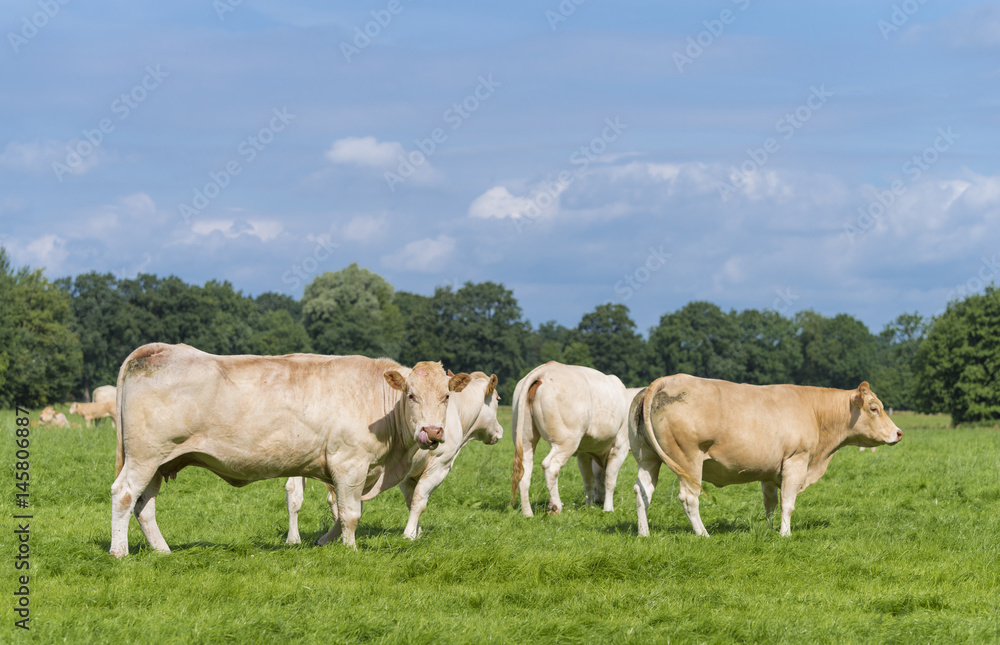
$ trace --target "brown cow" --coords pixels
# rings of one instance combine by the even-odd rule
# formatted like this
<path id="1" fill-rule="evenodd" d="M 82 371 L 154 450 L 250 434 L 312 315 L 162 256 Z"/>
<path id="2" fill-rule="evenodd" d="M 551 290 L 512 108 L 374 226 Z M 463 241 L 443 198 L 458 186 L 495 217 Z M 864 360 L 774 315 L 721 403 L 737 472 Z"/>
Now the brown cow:
<path id="1" fill-rule="evenodd" d="M 363 495 L 374 489 L 391 489 L 406 475 L 418 449 L 434 449 L 445 439 L 444 428 L 450 391 L 460 392 L 471 380 L 467 373 L 448 378 L 440 363 L 420 362 L 412 370 L 387 359 L 299 354 L 283 356 L 215 356 L 185 345 L 154 343 L 136 349 L 123 363 L 118 376 L 118 475 L 112 487 L 112 519 L 111 554 L 119 558 L 128 554 L 128 517 L 134 513 L 149 544 L 158 551 L 170 552 L 155 520 L 155 499 L 163 479 L 173 477 L 186 466 L 204 466 L 235 487 L 268 478 L 307 476 L 335 486 L 339 516 L 332 533 L 353 547 Z"/>
<path id="2" fill-rule="evenodd" d="M 640 467 L 635 489 L 637 502 L 639 536 L 648 536 L 647 509 L 663 462 L 680 477 L 680 500 L 697 535 L 709 536 L 700 516 L 698 503 L 702 480 L 719 486 L 760 481 L 768 520 L 781 498 L 781 536 L 790 536 L 790 520 L 797 494 L 823 476 L 834 453 L 844 445 L 871 446 L 896 443 L 903 437 L 865 381 L 855 391 L 790 385 L 747 385 L 680 374 L 658 379 L 632 401 L 629 417 L 629 436 L 632 450 Z"/>

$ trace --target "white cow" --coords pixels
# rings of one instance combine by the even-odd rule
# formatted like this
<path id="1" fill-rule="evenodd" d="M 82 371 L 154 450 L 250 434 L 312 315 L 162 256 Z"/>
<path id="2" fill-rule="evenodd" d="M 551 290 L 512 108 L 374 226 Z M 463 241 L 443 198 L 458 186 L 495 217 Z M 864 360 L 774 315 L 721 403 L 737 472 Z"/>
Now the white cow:
<path id="1" fill-rule="evenodd" d="M 114 402 L 116 401 L 116 387 L 113 385 L 106 385 L 95 388 L 92 394 L 91 401 L 94 403 L 98 403 L 107 401 Z"/>
<path id="2" fill-rule="evenodd" d="M 114 424 L 115 420 L 116 405 L 114 400 L 92 403 L 84 403 L 74 402 L 69 409 L 69 414 L 78 414 L 84 418 L 86 426 L 89 427 L 93 420 L 99 420 L 105 418 L 110 418 Z"/>
<path id="3" fill-rule="evenodd" d="M 415 457 L 409 472 L 399 484 L 409 511 L 409 519 L 403 536 L 408 539 L 416 539 L 421 533 L 419 521 L 431 494 L 443 481 L 450 471 L 461 448 L 469 441 L 475 439 L 489 445 L 495 444 L 502 436 L 503 430 L 497 419 L 498 396 L 496 392 L 497 376 L 473 371 L 470 383 L 459 393 L 452 394 L 444 427 L 445 439 L 443 444 L 433 451 L 419 451 Z M 289 521 L 288 544 L 297 544 L 301 541 L 298 529 L 298 514 L 303 502 L 305 477 L 292 477 L 286 484 Z M 335 521 L 337 517 L 336 496 L 331 487 L 327 498 Z M 318 539 L 317 544 L 324 544 L 332 538 L 328 533 Z M 361 498 L 366 501 L 379 491 L 372 491 Z"/>
<path id="4" fill-rule="evenodd" d="M 520 491 L 522 514 L 532 516 L 529 494 L 534 449 L 541 437 L 551 444 L 551 450 L 542 463 L 549 494 L 549 513 L 558 514 L 563 509 L 558 490 L 558 472 L 572 456 L 576 455 L 585 487 L 587 504 L 602 503 L 605 511 L 613 511 L 613 496 L 618 473 L 629 452 L 627 433 L 627 412 L 626 389 L 618 377 L 604 374 L 592 368 L 549 362 L 532 370 L 516 385 L 513 403 L 513 437 L 515 448 L 511 488 L 513 505 Z"/>
<path id="5" fill-rule="evenodd" d="M 448 378 L 439 363 L 420 362 L 412 370 L 387 359 L 299 354 L 283 356 L 214 356 L 185 345 L 154 343 L 133 350 L 119 371 L 117 477 L 112 486 L 112 515 L 111 554 L 119 558 L 128 554 L 128 522 L 134 512 L 149 544 L 159 552 L 170 552 L 155 520 L 155 499 L 163 479 L 175 477 L 185 466 L 204 466 L 235 487 L 275 477 L 307 476 L 333 485 L 337 493 L 338 519 L 332 533 L 353 547 L 364 493 L 392 488 L 408 473 L 417 449 L 435 449 L 445 440 L 444 429 L 450 392 L 460 392 L 471 379 L 466 373 Z"/>

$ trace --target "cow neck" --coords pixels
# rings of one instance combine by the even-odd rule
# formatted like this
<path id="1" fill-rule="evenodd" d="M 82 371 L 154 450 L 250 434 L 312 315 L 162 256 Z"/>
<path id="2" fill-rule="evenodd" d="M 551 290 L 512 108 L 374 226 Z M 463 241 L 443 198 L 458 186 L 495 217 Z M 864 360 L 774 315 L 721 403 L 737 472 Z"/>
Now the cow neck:
<path id="1" fill-rule="evenodd" d="M 453 402 L 456 397 L 460 399 L 457 403 L 457 409 L 461 423 L 463 443 L 470 439 L 474 426 L 482 410 L 482 402 L 485 392 L 478 389 L 479 381 L 475 379 L 460 392 L 452 392 L 452 398 Z"/>
<path id="2" fill-rule="evenodd" d="M 831 458 L 840 448 L 844 446 L 853 434 L 851 424 L 851 416 L 850 391 L 827 388 L 823 388 L 822 405 L 816 408 L 817 423 L 819 430 L 819 444 L 817 454 L 827 464 Z"/>

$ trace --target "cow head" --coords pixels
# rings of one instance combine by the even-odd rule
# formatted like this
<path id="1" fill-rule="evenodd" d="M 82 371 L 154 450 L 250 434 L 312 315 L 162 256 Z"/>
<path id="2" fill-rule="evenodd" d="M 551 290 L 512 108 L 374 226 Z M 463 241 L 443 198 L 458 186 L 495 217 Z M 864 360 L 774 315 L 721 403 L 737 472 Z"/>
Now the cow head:
<path id="1" fill-rule="evenodd" d="M 77 413 L 78 406 L 79 404 L 75 402 L 70 406 L 69 413 L 69 414 L 73 414 Z"/>
<path id="2" fill-rule="evenodd" d="M 850 444 L 865 447 L 872 447 L 885 444 L 894 444 L 901 440 L 902 432 L 889 417 L 880 401 L 870 388 L 868 382 L 863 382 L 851 395 L 850 403 L 852 407 L 851 426 L 853 434 Z"/>
<path id="3" fill-rule="evenodd" d="M 39 416 L 40 423 L 46 424 L 50 422 L 55 418 L 56 412 L 52 406 L 46 406 L 41 412 Z"/>
<path id="4" fill-rule="evenodd" d="M 471 379 L 468 374 L 460 373 L 449 378 L 439 362 L 421 362 L 416 364 L 405 379 L 397 370 L 390 370 L 383 375 L 392 388 L 401 391 L 403 395 L 402 403 L 403 415 L 406 426 L 413 434 L 413 438 L 420 448 L 433 450 L 444 441 L 444 428 L 450 392 L 461 392 Z"/>
<path id="5" fill-rule="evenodd" d="M 462 408 L 466 405 L 465 399 L 468 398 L 472 411 L 468 416 L 476 415 L 470 426 L 465 423 L 466 413 L 461 414 L 463 421 L 463 426 L 469 428 L 469 437 L 480 441 L 487 445 L 494 445 L 503 437 L 503 429 L 497 418 L 497 413 L 499 398 L 496 388 L 498 379 L 494 373 L 488 377 L 483 373 L 476 372 L 472 376 L 472 383 L 463 394 Z"/>

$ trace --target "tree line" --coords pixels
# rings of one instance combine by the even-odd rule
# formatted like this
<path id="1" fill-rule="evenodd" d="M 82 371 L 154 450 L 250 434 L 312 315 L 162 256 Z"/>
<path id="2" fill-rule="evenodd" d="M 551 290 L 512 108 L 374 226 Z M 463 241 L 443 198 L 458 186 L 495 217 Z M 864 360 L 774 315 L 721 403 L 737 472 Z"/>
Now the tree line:
<path id="1" fill-rule="evenodd" d="M 680 372 L 752 384 L 790 383 L 850 389 L 867 379 L 887 407 L 951 413 L 956 422 L 1000 420 L 1000 333 L 1000 292 L 993 287 L 950 304 L 944 314 L 932 319 L 904 312 L 875 335 L 859 320 L 845 313 L 830 317 L 804 310 L 789 318 L 774 310 L 725 311 L 710 302 L 696 301 L 663 316 L 644 339 L 623 304 L 600 304 L 571 329 L 551 320 L 535 326 L 525 319 L 512 291 L 493 281 L 441 287 L 429 296 L 399 291 L 378 275 L 355 264 L 313 278 L 300 301 L 276 292 L 247 297 L 227 282 L 209 281 L 203 286 L 187 284 L 179 278 L 142 274 L 131 280 L 94 272 L 48 281 L 39 269 L 13 268 L 6 251 L 0 247 L 0 407 L 86 399 L 94 387 L 115 382 L 121 361 L 135 348 L 147 342 L 185 343 L 214 354 L 281 354 L 299 352 L 388 356 L 410 366 L 420 360 L 440 360 L 454 372 L 479 370 L 499 375 L 501 397 L 508 402 L 518 379 L 539 364 L 551 360 L 589 366 L 619 376 L 627 386 L 641 386 L 662 375 Z"/>

